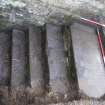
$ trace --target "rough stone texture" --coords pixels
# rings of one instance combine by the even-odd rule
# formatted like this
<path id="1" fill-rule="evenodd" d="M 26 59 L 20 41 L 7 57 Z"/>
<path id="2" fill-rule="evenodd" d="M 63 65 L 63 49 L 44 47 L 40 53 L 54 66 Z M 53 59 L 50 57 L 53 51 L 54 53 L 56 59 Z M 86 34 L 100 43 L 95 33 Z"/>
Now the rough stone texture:
<path id="1" fill-rule="evenodd" d="M 72 0 L 1 0 L 0 5 L 0 16 L 2 19 L 2 16 L 9 20 L 10 21 L 18 23 L 25 22 L 35 22 L 33 23 L 41 25 L 43 24 L 51 18 L 51 19 L 57 17 L 64 18 L 64 15 L 79 14 L 77 15 L 86 14 L 103 15 L 105 16 L 105 11 L 104 13 L 105 7 L 105 1 L 103 0 L 74 0 L 76 1 Z"/>
<path id="2" fill-rule="evenodd" d="M 75 64 L 74 60 L 75 62 L 74 58 L 73 49 L 71 37 L 71 31 L 69 30 L 69 26 L 66 26 L 62 29 L 64 29 L 63 32 L 64 30 L 63 34 L 64 32 L 64 42 L 66 54 L 66 58 L 67 70 L 67 74 L 69 81 L 70 85 L 69 90 L 70 88 L 70 100 L 74 100 L 75 98 L 75 100 L 80 98 L 78 90 L 78 83 L 76 69 L 74 65 L 75 65 Z"/>
<path id="3" fill-rule="evenodd" d="M 72 73 L 73 77 L 74 80 L 69 80 L 70 86 L 69 85 L 66 90 L 66 86 L 68 86 L 63 84 L 67 83 L 68 84 L 65 74 L 66 70 L 65 63 L 69 63 L 66 65 L 74 66 L 74 64 L 72 65 L 73 60 L 69 62 L 69 60 L 67 54 L 66 52 L 65 54 L 65 50 L 70 50 L 70 52 L 67 52 L 71 54 L 71 35 L 70 31 L 69 26 L 65 26 L 69 32 L 65 32 L 64 35 L 65 33 L 66 40 L 62 35 L 63 33 L 61 29 L 62 29 L 60 25 L 48 24 L 47 25 L 47 30 L 46 30 L 49 35 L 47 33 L 47 39 L 46 37 L 45 32 L 41 35 L 40 29 L 32 28 L 29 33 L 29 34 L 33 36 L 29 36 L 30 42 L 31 48 L 30 46 L 30 51 L 29 51 L 31 56 L 30 58 L 34 60 L 34 57 L 37 58 L 40 63 L 36 64 L 37 63 L 33 61 L 36 65 L 32 64 L 30 65 L 39 66 L 37 67 L 33 67 L 32 75 L 31 80 L 36 80 L 41 77 L 42 78 L 42 69 L 44 70 L 44 65 L 46 69 L 46 65 L 43 63 L 41 66 L 42 59 L 43 57 L 47 55 L 47 54 L 42 54 L 43 56 L 41 59 L 41 51 L 45 53 L 45 47 L 45 45 L 48 45 L 48 59 L 51 61 L 49 65 L 50 70 L 49 71 L 51 71 L 47 73 L 47 77 L 48 76 L 50 72 L 50 76 L 51 77 L 47 78 L 51 80 L 44 84 L 47 84 L 48 86 L 50 81 L 50 86 L 51 86 L 53 91 L 50 91 L 46 96 L 46 94 L 38 96 L 39 95 L 33 94 L 29 94 L 29 90 L 27 93 L 26 87 L 21 87 L 11 88 L 11 92 L 8 88 L 9 87 L 0 86 L 0 105 L 48 105 L 48 103 L 59 103 L 57 104 L 49 104 L 52 105 L 104 105 L 105 101 L 99 100 L 78 100 L 77 102 L 78 92 L 78 86 L 74 85 L 78 85 L 77 80 L 75 80 L 76 76 L 74 73 L 74 68 L 70 68 L 68 67 Z M 74 41 L 72 42 L 78 45 L 76 49 L 78 54 L 83 57 L 86 53 L 87 59 L 93 59 L 88 61 L 89 62 L 87 65 L 87 62 L 83 59 L 86 65 L 85 64 L 86 69 L 90 70 L 89 72 L 87 71 L 86 75 L 90 74 L 88 79 L 90 82 L 89 83 L 95 84 L 94 91 L 96 87 L 96 84 L 100 89 L 99 88 L 100 92 L 104 86 L 104 84 L 103 80 L 105 77 L 100 65 L 96 65 L 97 67 L 95 73 L 93 69 L 95 66 L 90 67 L 90 66 L 87 66 L 89 64 L 91 65 L 93 60 L 95 59 L 95 63 L 97 61 L 94 56 L 99 54 L 99 50 L 98 49 L 96 37 L 94 31 L 92 27 L 91 28 L 87 26 L 83 25 L 78 25 L 74 26 L 73 25 L 73 30 L 76 32 L 73 38 L 75 39 L 75 36 L 85 42 L 85 44 L 82 44 L 80 48 L 79 46 L 81 40 L 77 41 L 72 40 Z M 20 85 L 21 85 L 21 81 L 22 79 L 24 83 L 24 72 L 23 74 L 21 70 L 25 70 L 26 66 L 26 64 L 30 64 L 23 61 L 25 61 L 25 55 L 27 52 L 27 43 L 25 46 L 26 40 L 26 32 L 24 33 L 22 29 L 25 27 L 16 28 L 12 38 L 14 41 L 12 48 L 13 59 L 12 64 L 14 64 L 17 69 L 17 72 L 20 67 L 25 66 L 18 72 L 13 73 L 17 76 L 19 72 L 19 76 L 23 78 L 19 78 L 16 80 L 16 76 L 14 76 L 14 80 L 18 82 L 16 82 L 15 86 Z M 11 43 L 10 42 L 11 38 L 6 37 L 7 35 L 4 31 L 2 35 L 1 33 L 0 46 L 4 49 L 8 47 Z M 81 49 L 81 47 L 85 48 L 86 46 L 91 44 L 91 46 L 87 47 L 89 50 L 85 49 L 85 53 L 78 53 L 78 49 Z M 30 91 L 33 87 L 32 93 L 42 93 L 39 88 L 38 92 L 36 88 L 34 91 L 34 86 L 32 82 L 32 88 L 30 88 Z M 84 77 L 78 75 L 82 75 L 81 70 L 77 72 L 78 76 L 79 77 L 84 79 Z M 70 96 L 72 96 L 72 99 L 70 98 L 66 100 L 68 93 L 70 93 Z M 65 103 L 65 101 L 69 101 L 67 100 L 72 100 L 71 102 Z M 66 95 L 62 98 L 62 93 Z M 10 43 L 1 44 L 5 42 L 5 41 Z M 67 92 L 69 87 L 70 91 L 71 92 Z M 90 76 L 94 79 L 90 80 Z M 93 52 L 92 55 L 88 52 Z M 82 62 L 82 60 L 81 59 L 78 63 Z M 96 76 L 94 75 L 91 76 L 91 74 L 96 74 Z M 61 94 L 60 95 L 56 94 L 57 92 Z M 97 49 L 97 51 L 93 50 L 94 49 L 92 48 Z M 94 82 L 94 80 L 96 80 L 99 82 Z M 4 57 L 4 55 L 6 53 L 2 53 Z M 99 62 L 100 60 L 100 56 L 98 56 L 99 58 Z M 64 41 L 65 43 L 65 49 L 64 46 Z M 8 48 L 6 51 L 11 49 Z M 16 66 L 19 64 L 21 66 Z M 54 81 L 50 79 L 55 79 Z M 89 91 L 93 90 L 91 88 Z M 77 33 L 81 33 L 82 34 L 77 34 Z M 9 92 L 10 93 L 12 94 L 10 96 Z M 67 38 L 66 36 L 67 34 L 68 36 Z M 82 36 L 82 38 L 80 37 L 78 36 Z M 68 54 L 69 56 L 73 56 Z M 1 57 L 0 59 L 2 59 L 2 55 Z M 17 62 L 19 59 L 19 63 Z M 40 72 L 41 74 L 39 74 L 39 70 Z M 25 80 L 27 81 L 29 78 Z M 12 85 L 13 87 L 13 83 L 12 81 Z M 84 90 L 87 89 L 86 87 Z M 89 92 L 88 97 L 90 94 Z M 45 42 L 48 41 L 48 43 Z M 44 48 L 42 48 L 40 47 L 44 47 Z M 78 69 L 80 65 L 79 64 Z M 97 70 L 98 67 L 99 70 Z M 43 71 L 46 72 L 48 72 L 47 71 Z M 71 75 L 68 76 L 71 77 Z M 3 34 L 5 33 L 6 35 Z M 26 51 L 25 53 L 23 52 Z M 33 55 L 35 54 L 36 56 Z M 63 79 L 61 78 L 64 77 Z M 100 83 L 103 82 L 102 84 Z M 61 96 L 60 98 L 58 97 Z M 9 102 L 10 104 L 7 103 Z M 61 103 L 58 102 L 63 102 Z"/>
<path id="4" fill-rule="evenodd" d="M 7 102 L 9 105 L 9 96 L 8 87 L 4 86 L 1 86 L 0 89 L 0 105 L 7 105 Z"/>
<path id="5" fill-rule="evenodd" d="M 11 103 L 8 105 L 27 105 L 27 97 L 26 93 L 27 95 L 25 88 L 23 87 L 20 87 L 16 88 L 12 88 L 11 94 L 9 96 L 9 101 L 7 102 Z M 7 103 L 5 104 L 7 105 Z"/>
<path id="6" fill-rule="evenodd" d="M 101 54 L 97 37 L 95 33 L 95 32 L 94 28 L 85 25 L 77 24 L 79 23 L 75 23 L 71 26 L 71 30 L 73 45 L 73 47 L 75 62 L 77 72 L 78 80 L 80 91 L 80 92 L 85 94 L 90 97 L 97 98 L 98 98 L 102 97 L 105 93 L 105 84 L 103 84 L 105 81 L 105 74 L 103 61 L 101 55 Z"/>
<path id="7" fill-rule="evenodd" d="M 42 44 L 41 39 L 42 41 L 42 35 L 41 28 L 39 27 L 30 26 L 29 31 L 29 46 L 30 52 L 29 50 L 30 54 L 29 53 L 30 57 L 30 72 L 31 86 L 30 91 L 34 96 L 38 95 L 42 95 L 44 92 L 44 79 L 43 75 L 44 71 L 43 70 L 42 59 L 43 59 L 42 55 L 43 51 L 42 53 L 42 47 L 41 42 Z"/>
<path id="8" fill-rule="evenodd" d="M 2 85 L 6 86 L 10 85 L 9 82 L 10 84 L 10 80 L 11 76 L 10 78 L 11 68 L 11 34 L 7 34 L 10 32 L 6 33 L 8 32 L 1 32 L 0 35 L 0 85 Z"/>
<path id="9" fill-rule="evenodd" d="M 28 46 L 26 46 L 27 40 L 26 42 L 26 37 L 25 32 L 17 29 L 13 29 L 12 40 L 13 38 L 12 43 L 12 68 L 11 81 L 12 79 L 11 83 L 12 87 L 16 87 L 25 86 L 27 81 L 26 80 L 27 66 L 27 60 L 26 62 L 27 58 L 26 54 L 27 56 L 27 52 L 26 50 Z"/>
<path id="10" fill-rule="evenodd" d="M 27 49 L 28 45 L 27 47 L 28 40 L 27 42 L 27 36 L 26 32 L 25 32 L 22 30 L 17 29 L 13 29 L 12 36 L 12 63 L 11 78 L 11 104 L 20 105 L 26 105 L 26 94 L 25 89 L 27 88 L 25 88 L 28 84 L 29 86 L 29 81 L 27 75 L 30 75 L 28 74 L 27 74 L 29 70 L 27 60 L 28 59 L 27 56 L 28 51 Z"/>
<path id="11" fill-rule="evenodd" d="M 11 76 L 10 78 L 11 74 L 10 76 L 11 70 L 11 36 L 10 32 L 0 32 L 0 105 L 7 105 L 8 101 L 8 88 L 10 85 L 10 80 Z"/>
<path id="12" fill-rule="evenodd" d="M 58 101 L 61 100 L 63 101 L 64 98 L 66 100 L 68 98 L 69 92 L 69 84 L 67 76 L 67 68 L 65 55 L 64 44 L 62 29 L 62 26 L 59 26 L 51 24 L 47 24 L 47 44 L 48 42 L 47 47 L 48 62 L 49 66 L 49 82 L 51 89 L 51 91 L 49 95 L 51 96 L 55 96 Z"/>
<path id="13" fill-rule="evenodd" d="M 62 103 L 54 104 L 48 104 L 51 105 L 105 105 L 105 101 L 92 100 L 77 100 L 79 101 L 74 100 L 74 101 L 66 103 Z"/>

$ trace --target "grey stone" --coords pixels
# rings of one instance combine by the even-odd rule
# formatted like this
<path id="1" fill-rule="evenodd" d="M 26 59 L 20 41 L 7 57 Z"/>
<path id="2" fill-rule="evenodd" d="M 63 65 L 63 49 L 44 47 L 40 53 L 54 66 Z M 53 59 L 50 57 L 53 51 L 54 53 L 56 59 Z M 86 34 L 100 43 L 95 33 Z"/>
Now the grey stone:
<path id="1" fill-rule="evenodd" d="M 75 62 L 77 73 L 78 80 L 80 92 L 85 94 L 86 95 L 90 97 L 97 98 L 99 98 L 105 94 L 105 83 L 104 85 L 105 79 L 105 73 L 104 66 L 102 58 L 98 41 L 97 36 L 95 33 L 94 28 L 84 25 L 78 23 L 74 23 L 71 27 L 71 31 L 72 37 L 73 47 Z"/>
<path id="2" fill-rule="evenodd" d="M 55 15 L 60 13 L 62 16 L 67 15 L 67 16 L 72 15 L 81 15 L 85 13 L 85 14 L 89 14 L 91 13 L 93 15 L 101 15 L 105 16 L 105 1 L 103 0 L 99 1 L 101 0 L 74 0 L 76 1 L 72 0 L 1 0 L 0 5 L 0 16 L 5 18 L 5 19 L 10 21 L 14 23 L 18 23 L 20 24 L 25 21 L 36 24 L 41 25 L 43 24 L 50 19 L 51 15 L 52 16 L 56 17 L 57 16 Z"/>
<path id="3" fill-rule="evenodd" d="M 12 75 L 11 79 L 12 81 L 11 83 L 12 87 L 18 87 L 25 86 L 26 84 L 27 66 L 27 51 L 26 51 L 28 46 L 25 45 L 27 45 L 26 36 L 25 32 L 17 29 L 13 29 L 12 38 L 12 72 L 11 77 Z"/>
<path id="4" fill-rule="evenodd" d="M 30 26 L 29 31 L 29 48 L 30 52 L 29 50 L 30 54 L 29 52 L 30 60 L 30 71 L 31 87 L 30 92 L 31 92 L 35 95 L 42 95 L 44 91 L 44 80 L 43 73 L 44 71 L 43 72 L 42 58 L 43 60 L 42 56 L 42 52 L 43 54 L 42 49 L 42 37 L 41 28 L 39 27 Z"/>
<path id="5" fill-rule="evenodd" d="M 4 85 L 8 86 L 10 82 L 10 78 L 11 68 L 11 34 L 7 34 L 10 32 L 6 33 L 8 32 L 0 32 L 0 85 Z"/>
<path id="6" fill-rule="evenodd" d="M 69 88 L 69 84 L 67 76 L 66 60 L 65 55 L 64 43 L 63 38 L 62 27 L 60 26 L 55 25 L 51 24 L 47 24 L 47 53 L 48 57 L 49 71 L 49 76 L 50 74 L 49 79 L 50 77 L 49 84 L 50 82 L 51 92 L 56 96 L 57 94 L 59 98 L 59 95 L 63 96 L 67 98 L 66 96 L 68 96 L 69 92 L 68 94 Z"/>

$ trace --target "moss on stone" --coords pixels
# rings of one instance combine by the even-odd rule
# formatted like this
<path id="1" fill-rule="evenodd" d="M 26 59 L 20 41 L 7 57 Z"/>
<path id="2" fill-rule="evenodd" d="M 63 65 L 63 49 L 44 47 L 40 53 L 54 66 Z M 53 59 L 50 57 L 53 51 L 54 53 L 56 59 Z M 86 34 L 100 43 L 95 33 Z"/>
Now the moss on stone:
<path id="1" fill-rule="evenodd" d="M 0 30 L 5 29 L 13 25 L 14 24 L 8 21 L 9 20 L 0 19 Z"/>
<path id="2" fill-rule="evenodd" d="M 64 15 L 64 19 L 66 22 L 70 22 L 73 21 L 73 16 L 71 15 Z"/>

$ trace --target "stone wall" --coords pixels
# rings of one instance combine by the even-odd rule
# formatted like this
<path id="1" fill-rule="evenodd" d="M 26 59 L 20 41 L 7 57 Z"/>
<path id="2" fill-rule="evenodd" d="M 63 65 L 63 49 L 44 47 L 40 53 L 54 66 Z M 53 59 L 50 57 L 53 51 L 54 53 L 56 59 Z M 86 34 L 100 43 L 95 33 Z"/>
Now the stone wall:
<path id="1" fill-rule="evenodd" d="M 43 24 L 50 19 L 51 21 L 50 17 L 57 18 L 58 20 L 59 16 L 61 19 L 64 18 L 64 15 L 69 16 L 72 14 L 73 15 L 83 15 L 81 14 L 90 15 L 98 15 L 105 16 L 105 11 L 104 13 L 105 7 L 105 1 L 103 0 L 71 0 L 1 0 L 0 5 L 0 18 L 6 19 L 10 21 L 16 23 L 14 22 L 21 24 L 19 23 L 25 22 L 29 22 L 42 25 Z M 56 21 L 56 20 L 57 19 L 53 20 Z"/>

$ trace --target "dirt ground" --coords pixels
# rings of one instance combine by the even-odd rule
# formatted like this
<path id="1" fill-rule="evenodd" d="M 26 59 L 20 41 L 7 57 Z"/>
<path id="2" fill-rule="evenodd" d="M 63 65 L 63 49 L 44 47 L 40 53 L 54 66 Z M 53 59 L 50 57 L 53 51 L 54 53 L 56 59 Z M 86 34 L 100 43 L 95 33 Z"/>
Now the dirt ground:
<path id="1" fill-rule="evenodd" d="M 52 104 L 48 104 L 51 105 L 105 105 L 105 101 L 101 101 L 93 100 L 77 100 L 79 101 L 74 101 L 66 103 L 62 103 Z"/>

